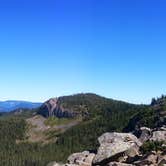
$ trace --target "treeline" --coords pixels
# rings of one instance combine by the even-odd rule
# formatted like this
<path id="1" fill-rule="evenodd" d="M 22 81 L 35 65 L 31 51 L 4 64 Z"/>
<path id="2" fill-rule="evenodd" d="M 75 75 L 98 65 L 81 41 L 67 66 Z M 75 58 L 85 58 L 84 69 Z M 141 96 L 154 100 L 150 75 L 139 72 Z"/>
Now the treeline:
<path id="1" fill-rule="evenodd" d="M 166 103 L 166 95 L 163 95 L 162 93 L 161 97 L 153 98 L 152 97 L 151 105 L 153 106 L 158 105 L 162 105 L 160 104 L 165 105 Z"/>

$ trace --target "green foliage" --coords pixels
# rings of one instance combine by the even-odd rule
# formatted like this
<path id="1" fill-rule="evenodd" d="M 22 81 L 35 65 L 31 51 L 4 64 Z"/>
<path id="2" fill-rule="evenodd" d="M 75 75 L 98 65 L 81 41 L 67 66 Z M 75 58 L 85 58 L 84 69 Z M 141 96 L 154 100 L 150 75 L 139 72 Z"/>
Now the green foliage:
<path id="1" fill-rule="evenodd" d="M 0 123 L 0 144 L 3 144 L 4 141 L 12 142 L 16 140 L 17 139 L 24 139 L 26 128 L 27 127 L 25 121 L 22 119 L 14 118 L 12 118 L 8 120 L 1 120 Z"/>
<path id="2" fill-rule="evenodd" d="M 74 119 L 70 118 L 62 118 L 50 117 L 44 122 L 45 124 L 45 125 L 53 127 L 53 126 L 58 125 L 64 125 L 72 121 L 74 121 Z"/>
<path id="3" fill-rule="evenodd" d="M 166 96 L 162 95 L 161 97 L 156 99 L 154 98 L 153 97 L 152 102 L 150 106 L 144 106 L 144 108 L 138 111 L 130 120 L 128 125 L 125 129 L 126 132 L 132 131 L 140 127 L 145 126 L 151 128 L 161 127 L 162 126 L 166 124 Z"/>
<path id="4" fill-rule="evenodd" d="M 157 98 L 152 98 L 151 105 L 154 106 L 159 105 L 157 106 L 161 105 L 159 106 L 164 105 L 166 105 L 166 96 L 162 94 L 161 97 Z"/>
<path id="5" fill-rule="evenodd" d="M 145 108 L 140 109 L 130 120 L 127 127 L 125 129 L 126 132 L 132 131 L 136 129 L 138 127 L 145 126 L 150 128 L 154 128 L 157 124 L 156 123 L 158 120 L 158 115 L 154 109 L 147 107 L 143 107 Z"/>
<path id="6" fill-rule="evenodd" d="M 146 154 L 147 153 L 153 151 L 162 151 L 166 150 L 166 147 L 164 146 L 162 146 L 164 142 L 162 141 L 147 141 L 149 142 L 145 142 L 142 146 L 141 149 L 142 153 Z"/>

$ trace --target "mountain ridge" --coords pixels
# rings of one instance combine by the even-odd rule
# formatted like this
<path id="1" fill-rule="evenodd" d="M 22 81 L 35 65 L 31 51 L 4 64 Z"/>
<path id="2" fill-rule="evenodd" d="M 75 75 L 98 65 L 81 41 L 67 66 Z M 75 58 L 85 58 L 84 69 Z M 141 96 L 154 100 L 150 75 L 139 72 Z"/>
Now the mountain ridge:
<path id="1" fill-rule="evenodd" d="M 19 100 L 7 100 L 5 101 L 0 101 L 0 112 L 8 112 L 18 109 L 33 109 L 41 106 L 42 103 L 38 102 L 34 102 Z"/>

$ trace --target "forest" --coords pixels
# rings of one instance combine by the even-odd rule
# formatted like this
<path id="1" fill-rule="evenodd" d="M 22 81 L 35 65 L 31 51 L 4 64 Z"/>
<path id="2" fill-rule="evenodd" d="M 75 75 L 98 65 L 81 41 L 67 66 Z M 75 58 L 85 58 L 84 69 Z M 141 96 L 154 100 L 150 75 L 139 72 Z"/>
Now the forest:
<path id="1" fill-rule="evenodd" d="M 51 161 L 57 161 L 64 162 L 71 153 L 86 150 L 96 151 L 96 147 L 98 146 L 97 138 L 105 132 L 116 131 L 123 131 L 127 129 L 128 131 L 132 131 L 135 126 L 134 126 L 132 118 L 140 117 L 142 124 L 144 121 L 144 116 L 147 124 L 149 119 L 148 120 L 149 115 L 153 115 L 153 110 L 150 106 L 144 105 L 136 105 L 114 100 L 103 98 L 99 96 L 90 94 L 88 95 L 77 95 L 73 97 L 64 98 L 62 103 L 66 104 L 66 107 L 71 107 L 75 105 L 80 105 L 80 102 L 86 106 L 90 116 L 84 117 L 82 122 L 63 133 L 58 135 L 58 139 L 56 142 L 43 145 L 39 142 L 40 143 L 31 143 L 26 141 L 26 134 L 27 126 L 24 116 L 12 117 L 10 114 L 9 118 L 0 118 L 0 165 L 4 166 L 45 166 Z M 25 140 L 20 142 L 18 140 Z M 131 128 L 128 127 L 131 126 Z"/>

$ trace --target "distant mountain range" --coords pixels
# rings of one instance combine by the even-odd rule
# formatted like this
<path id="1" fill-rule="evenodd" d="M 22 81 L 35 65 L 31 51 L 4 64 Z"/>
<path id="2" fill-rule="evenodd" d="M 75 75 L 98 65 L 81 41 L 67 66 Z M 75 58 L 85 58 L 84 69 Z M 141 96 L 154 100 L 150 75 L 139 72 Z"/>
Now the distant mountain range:
<path id="1" fill-rule="evenodd" d="M 25 109 L 31 109 L 39 107 L 43 104 L 41 103 L 36 103 L 25 101 L 9 100 L 7 101 L 0 101 L 0 112 L 9 112 L 20 108 Z"/>

